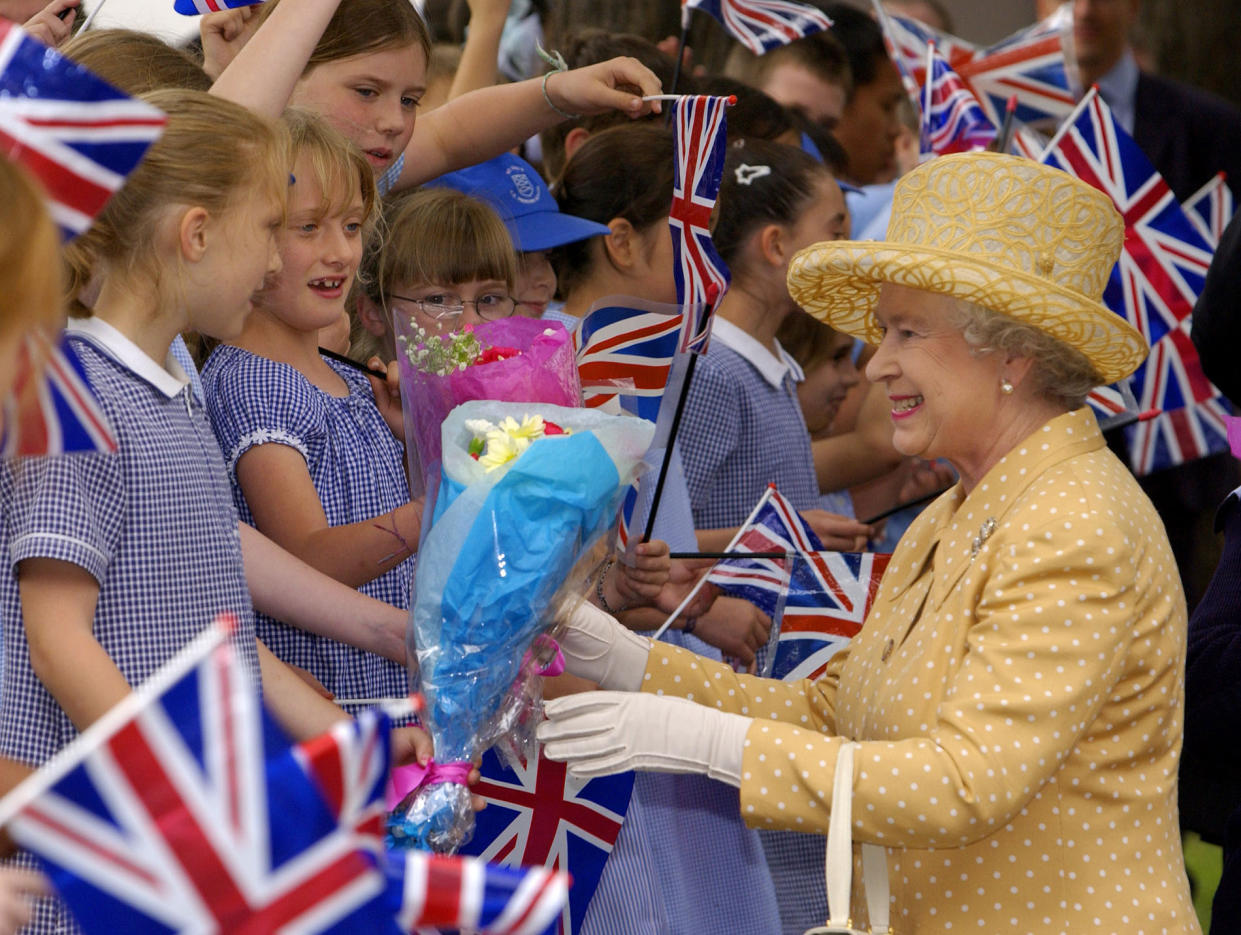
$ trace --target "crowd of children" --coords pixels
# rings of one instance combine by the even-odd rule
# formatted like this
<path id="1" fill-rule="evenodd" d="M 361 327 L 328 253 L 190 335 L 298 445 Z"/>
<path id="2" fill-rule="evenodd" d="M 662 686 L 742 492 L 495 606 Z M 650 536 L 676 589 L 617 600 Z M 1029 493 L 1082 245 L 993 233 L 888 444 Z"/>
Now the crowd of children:
<path id="1" fill-rule="evenodd" d="M 310 737 L 368 700 L 407 692 L 405 629 L 423 510 L 407 475 L 401 407 L 394 383 L 394 315 L 437 333 L 516 314 L 559 321 L 570 328 L 609 295 L 675 304 L 672 236 L 673 138 L 650 95 L 671 83 L 674 61 L 645 38 L 594 31 L 564 40 L 570 67 L 503 84 L 485 76 L 502 37 L 489 5 L 460 56 L 435 54 L 428 29 L 410 4 L 388 0 L 278 0 L 204 17 L 198 58 L 142 34 L 100 29 L 68 39 L 72 0 L 31 24 L 39 35 L 168 115 L 167 130 L 86 232 L 58 252 L 52 227 L 21 171 L 0 160 L 0 292 L 0 389 L 12 385 L 14 353 L 26 329 L 62 324 L 116 433 L 120 451 L 10 463 L 0 467 L 0 537 L 10 559 L 0 570 L 0 779 L 6 787 L 40 766 L 226 610 L 236 616 L 246 659 L 272 711 L 293 737 Z M 783 283 L 791 256 L 813 242 L 849 236 L 850 218 L 836 173 L 844 156 L 826 134 L 835 118 L 785 106 L 733 79 L 743 101 L 730 133 L 714 239 L 733 276 L 688 397 L 656 539 L 610 567 L 592 598 L 636 630 L 654 630 L 700 572 L 667 554 L 722 549 L 773 480 L 832 549 L 862 550 L 881 530 L 856 520 L 847 488 L 890 472 L 901 461 L 866 419 L 854 344 L 798 311 Z M 582 930 L 592 932 L 799 932 L 825 918 L 821 840 L 786 833 L 764 842 L 740 820 L 736 790 L 705 778 L 644 773 Z M 707 592 L 664 639 L 748 667 L 768 639 L 772 622 L 751 603 Z M 11 870 L 0 888 L 0 930 L 24 919 L 19 891 L 39 884 Z M 54 898 L 38 900 L 32 932 L 71 931 L 72 921 Z M 398 756 L 426 760 L 430 740 L 414 726 L 398 728 Z M 423 113 L 434 60 L 439 102 Z M 835 71 L 848 72 L 843 52 L 828 42 Z M 681 74 L 681 93 L 707 79 Z"/>

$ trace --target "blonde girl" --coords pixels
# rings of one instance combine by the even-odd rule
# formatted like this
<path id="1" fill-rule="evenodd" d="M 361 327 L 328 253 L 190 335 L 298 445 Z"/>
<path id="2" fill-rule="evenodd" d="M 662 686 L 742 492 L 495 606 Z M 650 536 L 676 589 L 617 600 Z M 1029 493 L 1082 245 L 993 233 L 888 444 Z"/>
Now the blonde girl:
<path id="1" fill-rule="evenodd" d="M 238 620 L 243 660 L 261 682 L 269 709 L 296 738 L 316 735 L 344 716 L 253 638 L 253 609 L 358 640 L 400 658 L 402 614 L 322 577 L 238 521 L 221 456 L 205 415 L 188 390 L 184 373 L 168 356 L 174 336 L 187 329 L 225 340 L 240 333 L 256 293 L 280 266 L 274 238 L 283 220 L 289 163 L 286 137 L 278 128 L 230 103 L 197 92 L 161 91 L 146 97 L 170 116 L 163 136 L 89 229 L 68 247 L 72 295 L 95 274 L 103 284 L 91 317 L 71 321 L 68 335 L 119 441 L 118 453 L 38 459 L 0 473 L 5 548 L 13 563 L 0 573 L 0 601 L 5 649 L 0 715 L 0 754 L 37 767 L 143 681 L 224 611 Z M 72 925 L 58 902 L 41 902 L 31 931 L 52 932 Z M 407 728 L 396 739 L 402 755 L 427 754 L 424 735 Z"/>
<path id="2" fill-rule="evenodd" d="M 239 336 L 216 348 L 202 370 L 207 410 L 233 483 L 233 498 L 242 519 L 318 570 L 377 599 L 407 609 L 413 569 L 411 555 L 419 540 L 421 503 L 411 503 L 402 444 L 384 421 L 367 375 L 319 352 L 319 331 L 340 319 L 362 257 L 363 243 L 376 204 L 372 170 L 360 153 L 320 117 L 305 111 L 290 111 L 284 119 L 292 134 L 293 174 L 285 220 L 277 236 L 282 268 L 261 293 Z M 280 659 L 308 671 L 338 699 L 400 696 L 407 689 L 405 667 L 376 655 L 260 615 L 255 619 L 258 635 Z"/>

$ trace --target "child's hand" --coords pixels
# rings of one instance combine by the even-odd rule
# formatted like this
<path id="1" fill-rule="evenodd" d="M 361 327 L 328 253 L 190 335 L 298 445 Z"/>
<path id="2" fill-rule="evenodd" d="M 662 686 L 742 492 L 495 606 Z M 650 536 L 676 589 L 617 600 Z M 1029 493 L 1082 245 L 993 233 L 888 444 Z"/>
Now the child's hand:
<path id="1" fill-rule="evenodd" d="M 669 581 L 662 589 L 653 603 L 656 608 L 667 614 L 673 613 L 699 581 L 715 564 L 714 559 L 699 559 L 697 560 L 672 560 Z M 719 594 L 719 588 L 709 583 L 699 589 L 694 599 L 681 612 L 681 618 L 688 619 L 701 617 L 708 612 Z"/>
<path id="2" fill-rule="evenodd" d="M 70 37 L 73 24 L 78 14 L 79 0 L 51 0 L 53 1 L 24 23 L 22 28 L 29 34 L 51 48 L 56 48 L 63 42 Z"/>
<path id="3" fill-rule="evenodd" d="M 382 381 L 376 376 L 371 374 L 367 375 L 371 383 L 377 407 L 390 429 L 398 440 L 404 442 L 405 435 L 399 383 L 399 367 L 395 360 L 386 364 L 379 357 L 373 357 L 366 363 L 369 369 L 386 372 L 386 379 Z"/>
<path id="4" fill-rule="evenodd" d="M 670 577 L 671 563 L 668 543 L 655 540 L 638 544 L 635 548 L 629 565 L 624 555 L 612 566 L 613 570 L 604 584 L 609 604 L 613 607 L 647 605 L 657 598 Z"/>
<path id="5" fill-rule="evenodd" d="M 825 549 L 846 552 L 859 552 L 865 550 L 867 541 L 875 535 L 875 529 L 850 518 L 822 510 L 806 510 L 801 514 L 821 541 Z"/>
<path id="6" fill-rule="evenodd" d="M 49 887 L 43 875 L 35 871 L 14 869 L 0 869 L 0 935 L 11 935 L 31 920 L 32 908 L 31 901 L 35 897 L 49 893 Z"/>
<path id="7" fill-rule="evenodd" d="M 649 113 L 661 113 L 660 102 L 643 102 L 640 97 L 661 93 L 661 82 L 649 69 L 634 58 L 619 57 L 603 62 L 552 75 L 547 81 L 545 87 L 548 95 L 561 111 L 585 115 L 601 113 L 611 110 L 621 110 L 633 118 Z"/>
<path id="8" fill-rule="evenodd" d="M 245 45 L 259 26 L 259 6 L 254 5 L 204 14 L 200 22 L 200 35 L 203 52 L 203 69 L 213 80 L 217 79 Z"/>
<path id="9" fill-rule="evenodd" d="M 752 672 L 755 664 L 757 650 L 766 644 L 769 638 L 772 620 L 745 599 L 721 598 L 712 606 L 710 613 L 699 618 L 693 633 L 702 640 L 720 649 L 722 653 L 736 658 Z"/>
<path id="10" fill-rule="evenodd" d="M 433 744 L 430 735 L 421 728 L 412 726 L 393 728 L 390 736 L 391 742 L 391 763 L 393 767 L 415 763 L 425 767 L 433 756 Z M 481 777 L 476 762 L 467 778 L 467 785 L 474 786 L 479 782 Z M 481 811 L 487 803 L 480 796 L 471 795 L 473 811 Z"/>

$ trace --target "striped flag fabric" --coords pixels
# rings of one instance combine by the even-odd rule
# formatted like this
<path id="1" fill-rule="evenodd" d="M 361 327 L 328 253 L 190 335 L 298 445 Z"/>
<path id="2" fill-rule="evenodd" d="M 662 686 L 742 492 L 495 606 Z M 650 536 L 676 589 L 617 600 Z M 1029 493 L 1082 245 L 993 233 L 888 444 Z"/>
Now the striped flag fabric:
<path id="1" fill-rule="evenodd" d="M 996 137 L 996 129 L 987 118 L 974 95 L 939 53 L 933 41 L 928 44 L 928 58 L 926 80 L 922 96 L 921 147 L 923 156 L 968 152 L 985 149 Z"/>
<path id="2" fill-rule="evenodd" d="M 654 423 L 658 421 L 659 411 L 675 358 L 680 347 L 683 321 L 675 307 L 659 306 L 626 297 L 614 297 L 590 310 L 574 333 L 579 374 L 585 407 L 596 408 L 617 400 L 622 408 Z"/>
<path id="3" fill-rule="evenodd" d="M 167 119 L 162 112 L 140 100 L 128 97 L 87 70 L 39 42 L 15 25 L 0 18 L 0 153 L 23 166 L 44 185 L 50 211 L 66 240 L 85 230 L 162 132 Z"/>
<path id="4" fill-rule="evenodd" d="M 264 0 L 174 0 L 174 11 L 182 15 L 193 16 L 250 6 L 257 5 Z"/>
<path id="5" fill-rule="evenodd" d="M 1109 195 L 1125 222 L 1125 239 L 1120 259 L 1103 294 L 1106 305 L 1134 325 L 1151 344 L 1151 355 L 1131 378 L 1140 411 L 1161 410 L 1161 415 L 1128 428 L 1131 459 L 1135 474 L 1144 475 L 1228 449 L 1225 419 L 1229 407 L 1219 390 L 1206 379 L 1188 333 L 1190 316 L 1205 279 L 1215 248 L 1188 217 L 1163 179 L 1131 137 L 1117 124 L 1109 107 L 1093 88 L 1049 145 L 1042 161 L 1076 176 Z"/>
<path id="6" fill-rule="evenodd" d="M 569 777 L 566 764 L 551 761 L 542 756 L 516 764 L 507 764 L 493 748 L 484 754 L 480 768 L 481 780 L 471 790 L 485 800 L 488 807 L 477 814 L 474 837 L 462 848 L 462 853 L 507 867 L 537 868 L 573 876 L 567 902 L 561 899 L 554 912 L 552 932 L 556 935 L 577 935 L 623 823 L 632 794 L 634 774 L 629 772 L 587 780 Z"/>
<path id="7" fill-rule="evenodd" d="M 818 8 L 789 0 L 683 0 L 685 12 L 696 9 L 707 13 L 723 25 L 730 35 L 756 56 L 813 33 L 829 29 L 833 25 L 830 18 Z"/>
<path id="8" fill-rule="evenodd" d="M 26 337 L 19 352 L 14 390 L 4 405 L 3 433 L 0 437 L 0 458 L 27 457 L 86 452 L 115 452 L 117 443 L 110 425 L 92 391 L 79 359 L 63 336 L 55 344 L 37 330 Z"/>
<path id="9" fill-rule="evenodd" d="M 689 95 L 673 103 L 674 151 L 675 168 L 673 200 L 668 221 L 672 229 L 677 297 L 685 323 L 682 328 L 680 350 L 706 353 L 713 313 L 731 282 L 728 267 L 718 255 L 710 236 L 710 220 L 720 188 L 726 149 L 726 111 L 731 99 L 717 96 Z"/>
<path id="10" fill-rule="evenodd" d="M 988 47 L 980 47 L 959 38 L 938 31 L 915 20 L 886 13 L 880 0 L 872 0 L 884 35 L 885 44 L 913 99 L 926 82 L 928 44 L 933 43 L 978 101 L 987 119 L 995 126 L 1001 126 L 1008 98 L 1017 96 L 1016 120 L 1029 124 L 1058 124 L 1074 111 L 1076 78 L 1066 60 L 1066 42 L 1071 42 L 1072 16 L 1063 10 Z"/>
<path id="11" fill-rule="evenodd" d="M 771 665 L 771 677 L 787 680 L 818 679 L 831 656 L 845 646 L 860 629 L 872 605 L 881 579 L 891 557 L 886 553 L 838 553 L 824 550 L 818 537 L 787 500 L 772 485 L 729 550 L 741 553 L 784 553 L 784 558 L 738 556 L 718 561 L 706 579 L 730 595 L 748 600 L 773 619 L 773 632 L 777 634 Z"/>
<path id="12" fill-rule="evenodd" d="M 1187 216 L 1203 236 L 1213 247 L 1217 247 L 1224 230 L 1235 212 L 1234 197 L 1227 181 L 1225 172 L 1220 172 L 1186 201 L 1184 207 Z"/>

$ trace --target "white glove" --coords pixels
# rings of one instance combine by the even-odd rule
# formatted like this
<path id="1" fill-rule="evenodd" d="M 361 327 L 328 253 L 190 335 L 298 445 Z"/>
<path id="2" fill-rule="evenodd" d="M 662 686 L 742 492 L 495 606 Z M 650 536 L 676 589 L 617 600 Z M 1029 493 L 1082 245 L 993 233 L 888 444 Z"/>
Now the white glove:
<path id="1" fill-rule="evenodd" d="M 678 698 L 638 693 L 599 691 L 567 696 L 544 703 L 548 719 L 538 727 L 537 735 L 549 760 L 569 762 L 569 772 L 576 777 L 587 778 L 638 769 L 661 772 L 703 774 L 740 788 L 743 752 L 751 719 Z"/>
<path id="2" fill-rule="evenodd" d="M 583 601 L 569 615 L 565 629 L 558 639 L 569 673 L 591 681 L 608 690 L 636 692 L 640 690 L 649 656 L 651 644 L 649 640 L 634 633 L 601 609 Z"/>

